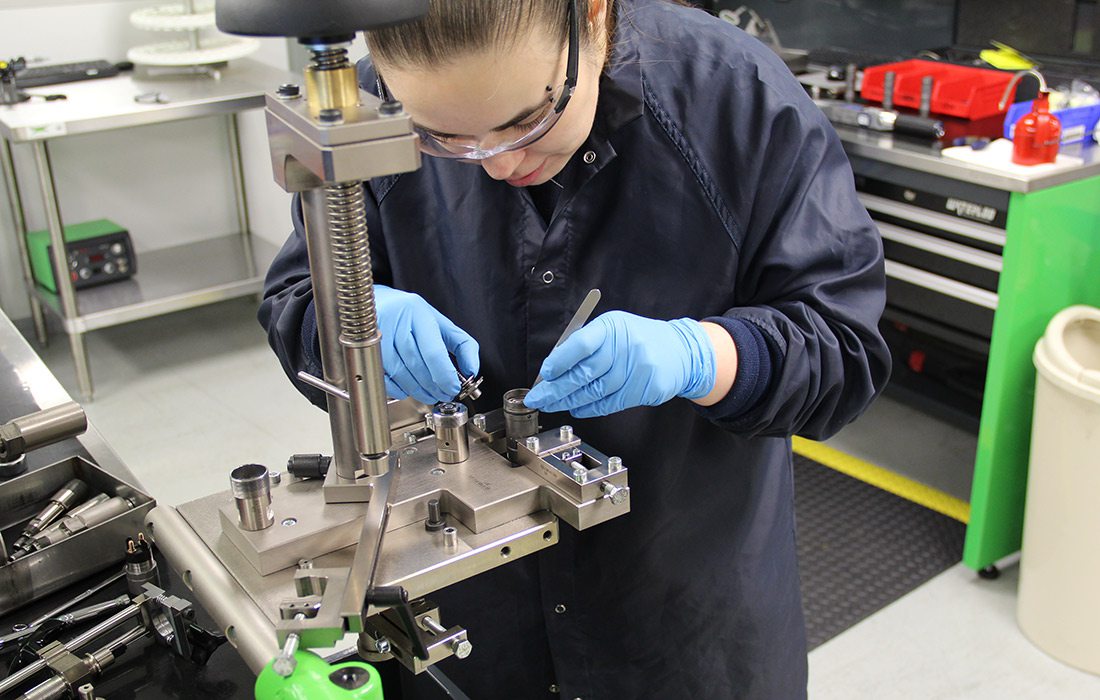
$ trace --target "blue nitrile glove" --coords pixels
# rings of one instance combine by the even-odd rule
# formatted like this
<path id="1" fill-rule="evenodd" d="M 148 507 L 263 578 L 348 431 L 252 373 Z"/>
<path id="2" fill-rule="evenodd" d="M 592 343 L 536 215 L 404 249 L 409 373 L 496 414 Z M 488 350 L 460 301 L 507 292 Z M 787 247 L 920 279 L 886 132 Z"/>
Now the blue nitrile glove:
<path id="1" fill-rule="evenodd" d="M 380 285 L 374 285 L 378 321 L 382 336 L 382 354 L 386 388 L 389 397 L 400 399 L 410 396 L 426 404 L 452 400 L 459 393 L 460 383 L 449 353 L 455 356 L 459 367 L 466 376 L 475 376 L 479 369 L 479 345 L 472 337 L 436 310 L 420 296 Z"/>
<path id="2" fill-rule="evenodd" d="M 541 372 L 544 381 L 532 388 L 524 400 L 528 407 L 548 412 L 569 411 L 574 417 L 583 418 L 606 415 L 641 405 L 656 406 L 678 396 L 693 399 L 705 396 L 713 389 L 716 379 L 714 349 L 700 322 L 685 318 L 669 321 L 652 320 L 621 311 L 613 311 L 601 315 L 571 336 L 551 352 L 542 365 Z"/>

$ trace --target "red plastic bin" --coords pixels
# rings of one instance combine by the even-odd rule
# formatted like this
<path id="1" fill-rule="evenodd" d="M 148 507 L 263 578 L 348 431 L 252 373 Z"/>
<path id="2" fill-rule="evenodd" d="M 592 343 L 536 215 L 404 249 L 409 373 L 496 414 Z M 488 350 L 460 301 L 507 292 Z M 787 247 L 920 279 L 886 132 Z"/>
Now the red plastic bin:
<path id="1" fill-rule="evenodd" d="M 884 95 L 884 75 L 892 70 L 895 74 L 894 104 L 919 110 L 922 81 L 927 75 L 934 78 L 931 107 L 933 113 L 977 120 L 1005 113 L 1005 109 L 998 108 L 998 104 L 1012 76 L 1011 72 L 949 64 L 941 62 L 916 59 L 865 68 L 861 90 L 864 101 L 882 102 Z"/>

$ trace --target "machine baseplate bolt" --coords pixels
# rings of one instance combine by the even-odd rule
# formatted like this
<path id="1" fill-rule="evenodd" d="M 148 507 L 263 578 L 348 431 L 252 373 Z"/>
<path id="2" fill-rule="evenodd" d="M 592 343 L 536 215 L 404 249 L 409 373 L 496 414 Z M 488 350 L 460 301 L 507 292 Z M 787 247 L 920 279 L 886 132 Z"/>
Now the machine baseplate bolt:
<path id="1" fill-rule="evenodd" d="M 330 125 L 343 123 L 344 119 L 342 110 L 333 108 L 319 110 L 318 119 L 321 123 Z"/>
<path id="2" fill-rule="evenodd" d="M 486 430 L 487 424 L 486 416 L 483 414 L 475 414 L 472 419 L 474 426 L 478 429 L 483 431 Z"/>
<path id="3" fill-rule="evenodd" d="M 615 456 L 608 457 L 607 466 L 608 473 L 614 473 L 622 469 L 622 461 L 621 457 Z"/>
<path id="4" fill-rule="evenodd" d="M 582 484 L 587 482 L 588 478 L 588 469 L 581 465 L 578 464 L 574 466 L 573 477 L 577 482 Z"/>
<path id="5" fill-rule="evenodd" d="M 564 442 L 568 442 L 572 440 L 574 435 L 572 426 L 568 425 L 564 425 L 559 428 L 559 439 Z"/>
<path id="6" fill-rule="evenodd" d="M 625 501 L 629 492 L 629 488 L 615 485 L 605 481 L 600 488 L 604 498 L 610 500 L 613 505 L 620 505 Z"/>
<path id="7" fill-rule="evenodd" d="M 295 526 L 299 521 L 295 518 L 291 517 L 285 519 L 281 521 L 281 525 L 285 527 L 290 527 Z"/>
<path id="8" fill-rule="evenodd" d="M 378 113 L 382 116 L 395 116 L 401 114 L 403 111 L 403 105 L 400 101 L 394 100 L 388 100 L 381 104 L 378 109 Z"/>
<path id="9" fill-rule="evenodd" d="M 276 96 L 280 99 L 288 100 L 300 97 L 301 93 L 299 85 L 291 83 L 287 83 L 279 86 L 276 91 Z"/>
<path id="10" fill-rule="evenodd" d="M 460 659 L 466 659 L 472 652 L 473 648 L 472 643 L 464 639 L 458 639 L 451 643 L 451 649 L 454 655 L 455 656 Z"/>
<path id="11" fill-rule="evenodd" d="M 530 450 L 534 452 L 538 452 L 540 448 L 540 439 L 536 436 L 528 436 L 525 441 L 525 446 Z"/>

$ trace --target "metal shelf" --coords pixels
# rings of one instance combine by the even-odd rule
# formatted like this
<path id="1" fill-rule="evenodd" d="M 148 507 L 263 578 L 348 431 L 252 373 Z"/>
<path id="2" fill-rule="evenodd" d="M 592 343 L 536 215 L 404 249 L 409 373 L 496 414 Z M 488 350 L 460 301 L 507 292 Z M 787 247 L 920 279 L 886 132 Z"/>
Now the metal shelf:
<path id="1" fill-rule="evenodd" d="M 76 293 L 78 316 L 65 321 L 58 295 L 38 286 L 34 292 L 45 306 L 61 319 L 67 333 L 81 333 L 261 292 L 265 270 L 277 252 L 276 247 L 253 235 L 246 239 L 239 233 L 142 253 L 138 259 L 138 272 L 132 279 L 83 290 Z M 251 242 L 253 260 L 249 260 L 247 241 Z"/>

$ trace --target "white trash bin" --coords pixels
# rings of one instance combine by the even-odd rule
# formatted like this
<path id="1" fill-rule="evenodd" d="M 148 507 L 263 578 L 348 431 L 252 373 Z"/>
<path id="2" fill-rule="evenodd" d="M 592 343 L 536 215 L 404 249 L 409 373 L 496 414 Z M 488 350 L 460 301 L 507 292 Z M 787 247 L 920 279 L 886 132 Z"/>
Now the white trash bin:
<path id="1" fill-rule="evenodd" d="M 1019 585 L 1017 615 L 1020 628 L 1032 642 L 1054 658 L 1091 673 L 1100 674 L 1100 309 L 1073 305 L 1054 316 L 1033 352 L 1037 375 Z"/>

